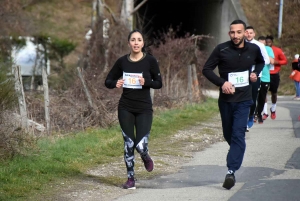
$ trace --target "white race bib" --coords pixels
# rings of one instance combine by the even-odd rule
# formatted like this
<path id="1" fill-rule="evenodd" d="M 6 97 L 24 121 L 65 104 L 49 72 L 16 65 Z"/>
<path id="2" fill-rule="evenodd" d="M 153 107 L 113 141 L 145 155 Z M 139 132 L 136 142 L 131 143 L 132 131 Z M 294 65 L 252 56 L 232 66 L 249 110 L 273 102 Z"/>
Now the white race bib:
<path id="1" fill-rule="evenodd" d="M 269 70 L 274 70 L 275 68 L 273 64 L 270 64 Z"/>
<path id="2" fill-rule="evenodd" d="M 124 81 L 123 88 L 141 89 L 142 89 L 142 86 L 139 81 L 139 78 L 142 77 L 142 73 L 129 73 L 123 72 L 123 77 Z"/>
<path id="3" fill-rule="evenodd" d="M 232 83 L 237 89 L 237 87 L 241 87 L 248 86 L 249 84 L 249 71 L 246 71 L 242 72 L 237 72 L 229 73 L 228 76 L 228 81 Z"/>

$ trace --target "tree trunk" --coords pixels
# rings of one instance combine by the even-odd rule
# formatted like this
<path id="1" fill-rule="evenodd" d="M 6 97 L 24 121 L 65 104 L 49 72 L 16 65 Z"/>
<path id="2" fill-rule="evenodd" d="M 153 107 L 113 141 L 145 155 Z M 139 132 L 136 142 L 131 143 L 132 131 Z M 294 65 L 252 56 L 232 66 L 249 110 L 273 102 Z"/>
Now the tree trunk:
<path id="1" fill-rule="evenodd" d="M 97 8 L 98 0 L 94 0 L 92 6 L 92 11 L 91 22 L 91 26 L 93 30 L 93 26 L 94 27 L 97 20 Z"/>
<path id="2" fill-rule="evenodd" d="M 110 46 L 109 37 L 108 30 L 109 32 L 110 23 L 108 19 L 104 19 L 103 22 L 103 38 L 105 49 L 104 55 L 105 61 L 104 68 L 103 72 L 106 73 L 108 71 L 109 67 L 109 49 L 108 47 Z"/>
<path id="3" fill-rule="evenodd" d="M 133 12 L 134 6 L 134 0 L 123 0 L 121 14 L 121 19 L 125 26 L 130 30 L 134 29 L 133 28 L 133 16 L 131 14 L 132 10 Z"/>
<path id="4" fill-rule="evenodd" d="M 92 99 L 89 91 L 87 87 L 84 79 L 82 74 L 82 70 L 78 67 L 77 68 L 78 74 L 81 81 L 83 85 L 83 88 L 88 100 L 89 104 L 91 108 L 94 108 L 93 105 Z"/>
<path id="5" fill-rule="evenodd" d="M 104 17 L 104 4 L 102 0 L 97 0 L 97 9 L 98 7 L 97 12 L 97 17 Z"/>

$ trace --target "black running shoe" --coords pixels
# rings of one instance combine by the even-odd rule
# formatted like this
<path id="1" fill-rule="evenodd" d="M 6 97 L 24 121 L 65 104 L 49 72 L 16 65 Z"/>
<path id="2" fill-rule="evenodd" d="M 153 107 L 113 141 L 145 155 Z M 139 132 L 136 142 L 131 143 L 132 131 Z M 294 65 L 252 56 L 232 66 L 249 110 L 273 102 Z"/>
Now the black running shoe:
<path id="1" fill-rule="evenodd" d="M 229 190 L 234 186 L 236 181 L 235 178 L 234 174 L 227 174 L 225 178 L 225 180 L 223 184 L 223 188 L 225 188 Z"/>
<path id="2" fill-rule="evenodd" d="M 263 120 L 262 116 L 258 116 L 258 122 L 259 124 L 263 124 Z"/>

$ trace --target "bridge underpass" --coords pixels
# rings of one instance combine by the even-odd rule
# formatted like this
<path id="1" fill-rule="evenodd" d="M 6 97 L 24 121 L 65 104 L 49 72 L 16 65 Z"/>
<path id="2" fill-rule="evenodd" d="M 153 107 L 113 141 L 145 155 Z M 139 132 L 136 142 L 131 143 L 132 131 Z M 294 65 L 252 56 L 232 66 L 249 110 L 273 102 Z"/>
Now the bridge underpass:
<path id="1" fill-rule="evenodd" d="M 144 32 L 151 36 L 153 36 L 155 32 L 162 31 L 167 32 L 171 26 L 173 30 L 177 30 L 177 27 L 180 26 L 180 31 L 176 33 L 183 37 L 186 33 L 201 35 L 209 35 L 214 37 L 217 43 L 223 42 L 229 39 L 228 35 L 229 25 L 234 19 L 241 19 L 248 23 L 238 0 L 149 0 L 139 9 L 135 19 L 135 23 L 143 27 Z M 137 0 L 134 4 L 137 5 L 142 2 L 142 0 Z"/>

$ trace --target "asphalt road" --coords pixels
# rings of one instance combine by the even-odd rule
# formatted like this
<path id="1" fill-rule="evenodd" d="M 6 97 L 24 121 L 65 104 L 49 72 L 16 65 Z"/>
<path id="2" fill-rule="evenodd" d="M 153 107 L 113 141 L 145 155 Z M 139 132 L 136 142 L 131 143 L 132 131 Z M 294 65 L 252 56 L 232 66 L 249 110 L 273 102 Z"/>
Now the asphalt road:
<path id="1" fill-rule="evenodd" d="M 226 200 L 233 201 L 300 201 L 300 122 L 298 118 L 300 114 L 300 101 L 293 101 L 291 97 L 279 97 L 277 107 L 277 116 L 276 120 L 271 120 L 270 117 L 262 124 L 255 124 L 246 135 L 247 148 L 242 166 L 235 174 L 237 183 L 231 190 L 227 190 L 221 187 L 227 171 L 225 160 L 228 149 L 229 148 L 226 142 L 217 143 L 203 151 L 196 153 L 194 157 L 188 164 L 184 165 L 178 173 L 156 178 L 152 180 L 139 180 L 136 185 L 137 189 L 132 191 L 132 193 L 116 199 L 118 201 L 151 201 L 155 200 L 160 201 L 181 201 L 185 200 L 210 201 L 222 201 Z"/>

